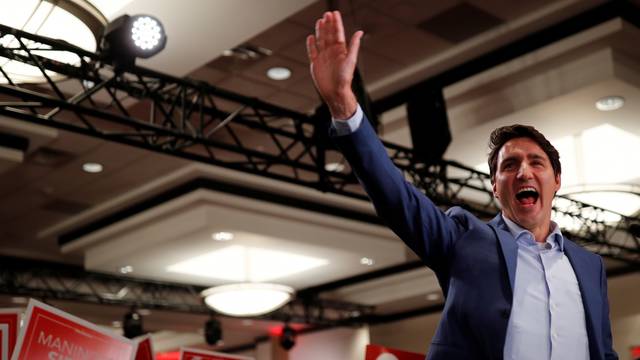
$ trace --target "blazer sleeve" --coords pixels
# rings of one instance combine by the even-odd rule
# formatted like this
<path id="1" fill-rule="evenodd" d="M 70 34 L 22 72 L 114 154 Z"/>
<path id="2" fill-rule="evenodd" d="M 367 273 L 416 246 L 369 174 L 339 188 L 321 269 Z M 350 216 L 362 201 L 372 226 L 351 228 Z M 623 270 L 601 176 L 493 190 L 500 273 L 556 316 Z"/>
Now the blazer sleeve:
<path id="1" fill-rule="evenodd" d="M 463 222 L 448 216 L 420 191 L 405 180 L 401 172 L 392 162 L 369 122 L 365 117 L 357 130 L 351 134 L 340 136 L 331 135 L 345 156 L 374 205 L 378 214 L 385 222 L 428 266 L 437 271 L 448 263 L 456 240 L 463 231 Z"/>
<path id="2" fill-rule="evenodd" d="M 607 286 L 607 281 L 604 263 L 600 257 L 601 275 L 601 289 L 603 300 L 602 323 L 601 321 L 603 327 L 602 331 L 603 337 L 603 347 L 605 358 L 607 360 L 617 360 L 618 356 L 614 349 L 613 350 L 611 328 L 609 312 L 609 306 Z"/>

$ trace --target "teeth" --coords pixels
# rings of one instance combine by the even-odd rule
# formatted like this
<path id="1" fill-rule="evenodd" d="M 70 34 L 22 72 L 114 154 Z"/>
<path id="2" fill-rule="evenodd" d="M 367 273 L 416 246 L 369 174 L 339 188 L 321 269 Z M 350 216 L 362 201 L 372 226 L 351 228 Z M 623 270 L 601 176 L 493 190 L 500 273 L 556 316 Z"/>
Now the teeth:
<path id="1" fill-rule="evenodd" d="M 518 192 L 518 194 L 523 193 L 521 192 L 531 191 L 537 193 L 537 190 L 535 188 L 531 187 L 523 187 L 525 188 L 521 188 Z"/>

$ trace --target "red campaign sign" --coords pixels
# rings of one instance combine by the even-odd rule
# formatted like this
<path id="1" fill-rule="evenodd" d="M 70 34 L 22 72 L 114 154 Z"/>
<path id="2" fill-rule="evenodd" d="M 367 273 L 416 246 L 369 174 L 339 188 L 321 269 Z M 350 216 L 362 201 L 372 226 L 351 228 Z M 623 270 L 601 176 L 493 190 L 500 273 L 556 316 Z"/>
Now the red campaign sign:
<path id="1" fill-rule="evenodd" d="M 153 347 L 151 341 L 151 337 L 148 335 L 147 335 L 134 339 L 137 343 L 137 348 L 136 353 L 135 360 L 154 360 Z"/>
<path id="2" fill-rule="evenodd" d="M 0 359 L 3 360 L 8 360 L 9 358 L 8 333 L 8 325 L 4 324 L 0 324 Z"/>
<path id="3" fill-rule="evenodd" d="M 20 326 L 20 316 L 23 310 L 19 309 L 0 309 L 0 325 L 7 325 L 7 330 L 3 332 L 3 338 L 6 334 L 7 341 L 6 348 L 4 342 L 3 345 L 2 352 L 7 351 L 7 357 L 4 357 L 4 355 L 0 355 L 2 360 L 8 360 L 12 356 L 17 339 Z"/>
<path id="4" fill-rule="evenodd" d="M 222 353 L 206 351 L 205 350 L 189 348 L 182 348 L 180 355 L 180 360 L 254 360 L 254 358 L 242 356 L 232 355 Z"/>
<path id="5" fill-rule="evenodd" d="M 84 360 L 89 359 L 112 360 L 133 360 L 135 355 L 135 343 L 130 340 L 109 331 L 101 329 L 95 325 L 35 300 L 31 299 L 26 312 L 24 325 L 21 330 L 15 351 L 12 360 L 30 360 L 37 359 L 60 360 Z"/>
<path id="6" fill-rule="evenodd" d="M 369 344 L 371 345 L 367 345 L 366 350 L 365 360 L 425 360 L 425 355 L 423 354 L 416 353 L 399 350 L 377 345 Z"/>

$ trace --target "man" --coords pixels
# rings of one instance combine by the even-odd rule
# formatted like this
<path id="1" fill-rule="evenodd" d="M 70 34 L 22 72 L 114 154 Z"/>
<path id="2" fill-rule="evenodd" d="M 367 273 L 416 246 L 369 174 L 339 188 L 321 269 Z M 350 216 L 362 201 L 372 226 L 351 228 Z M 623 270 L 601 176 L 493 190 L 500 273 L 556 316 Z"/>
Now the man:
<path id="1" fill-rule="evenodd" d="M 446 298 L 441 320 L 428 352 L 427 359 L 618 359 L 612 345 L 605 271 L 600 257 L 585 250 L 563 237 L 557 225 L 551 221 L 551 202 L 561 183 L 559 155 L 550 143 L 532 127 L 516 125 L 495 130 L 491 137 L 489 162 L 494 193 L 503 209 L 490 223 L 484 223 L 463 209 L 455 207 L 444 213 L 419 191 L 406 182 L 390 160 L 358 105 L 351 87 L 362 31 L 355 32 L 347 47 L 340 12 L 327 12 L 316 24 L 316 34 L 306 38 L 311 71 L 316 88 L 330 109 L 333 119 L 333 135 L 373 202 L 378 213 L 390 227 L 436 274 Z"/>

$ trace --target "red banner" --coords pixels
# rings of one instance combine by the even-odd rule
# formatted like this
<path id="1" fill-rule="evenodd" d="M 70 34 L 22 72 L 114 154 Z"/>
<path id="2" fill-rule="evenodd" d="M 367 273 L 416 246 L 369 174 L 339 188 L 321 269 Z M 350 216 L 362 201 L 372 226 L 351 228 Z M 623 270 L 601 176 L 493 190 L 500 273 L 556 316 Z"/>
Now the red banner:
<path id="1" fill-rule="evenodd" d="M 81 360 L 90 359 L 113 360 L 133 360 L 135 356 L 135 343 L 130 340 L 109 331 L 101 329 L 95 325 L 47 305 L 31 299 L 26 312 L 24 325 L 21 329 L 15 352 L 11 360 L 30 360 L 37 359 L 60 360 Z"/>
<path id="2" fill-rule="evenodd" d="M 137 348 L 136 353 L 135 360 L 154 360 L 153 345 L 152 347 L 151 338 L 149 335 L 141 336 L 133 340 L 137 342 Z"/>
<path id="3" fill-rule="evenodd" d="M 254 358 L 248 357 L 225 354 L 224 353 L 212 352 L 199 349 L 189 348 L 182 348 L 180 360 L 254 360 Z"/>
<path id="4" fill-rule="evenodd" d="M 423 354 L 416 353 L 399 350 L 377 345 L 369 344 L 371 345 L 367 345 L 366 350 L 365 360 L 425 360 L 425 355 Z"/>
<path id="5" fill-rule="evenodd" d="M 4 324 L 0 324 L 0 359 L 3 360 L 9 360 L 9 356 L 8 335 L 8 325 Z"/>
<path id="6" fill-rule="evenodd" d="M 18 336 L 18 332 L 20 328 L 20 316 L 23 310 L 19 309 L 0 309 L 0 325 L 6 325 L 7 329 L 2 331 L 2 337 L 5 338 L 6 336 L 6 345 L 3 339 L 2 348 L 0 352 L 0 356 L 2 360 L 6 360 L 10 359 L 13 353 Z"/>

